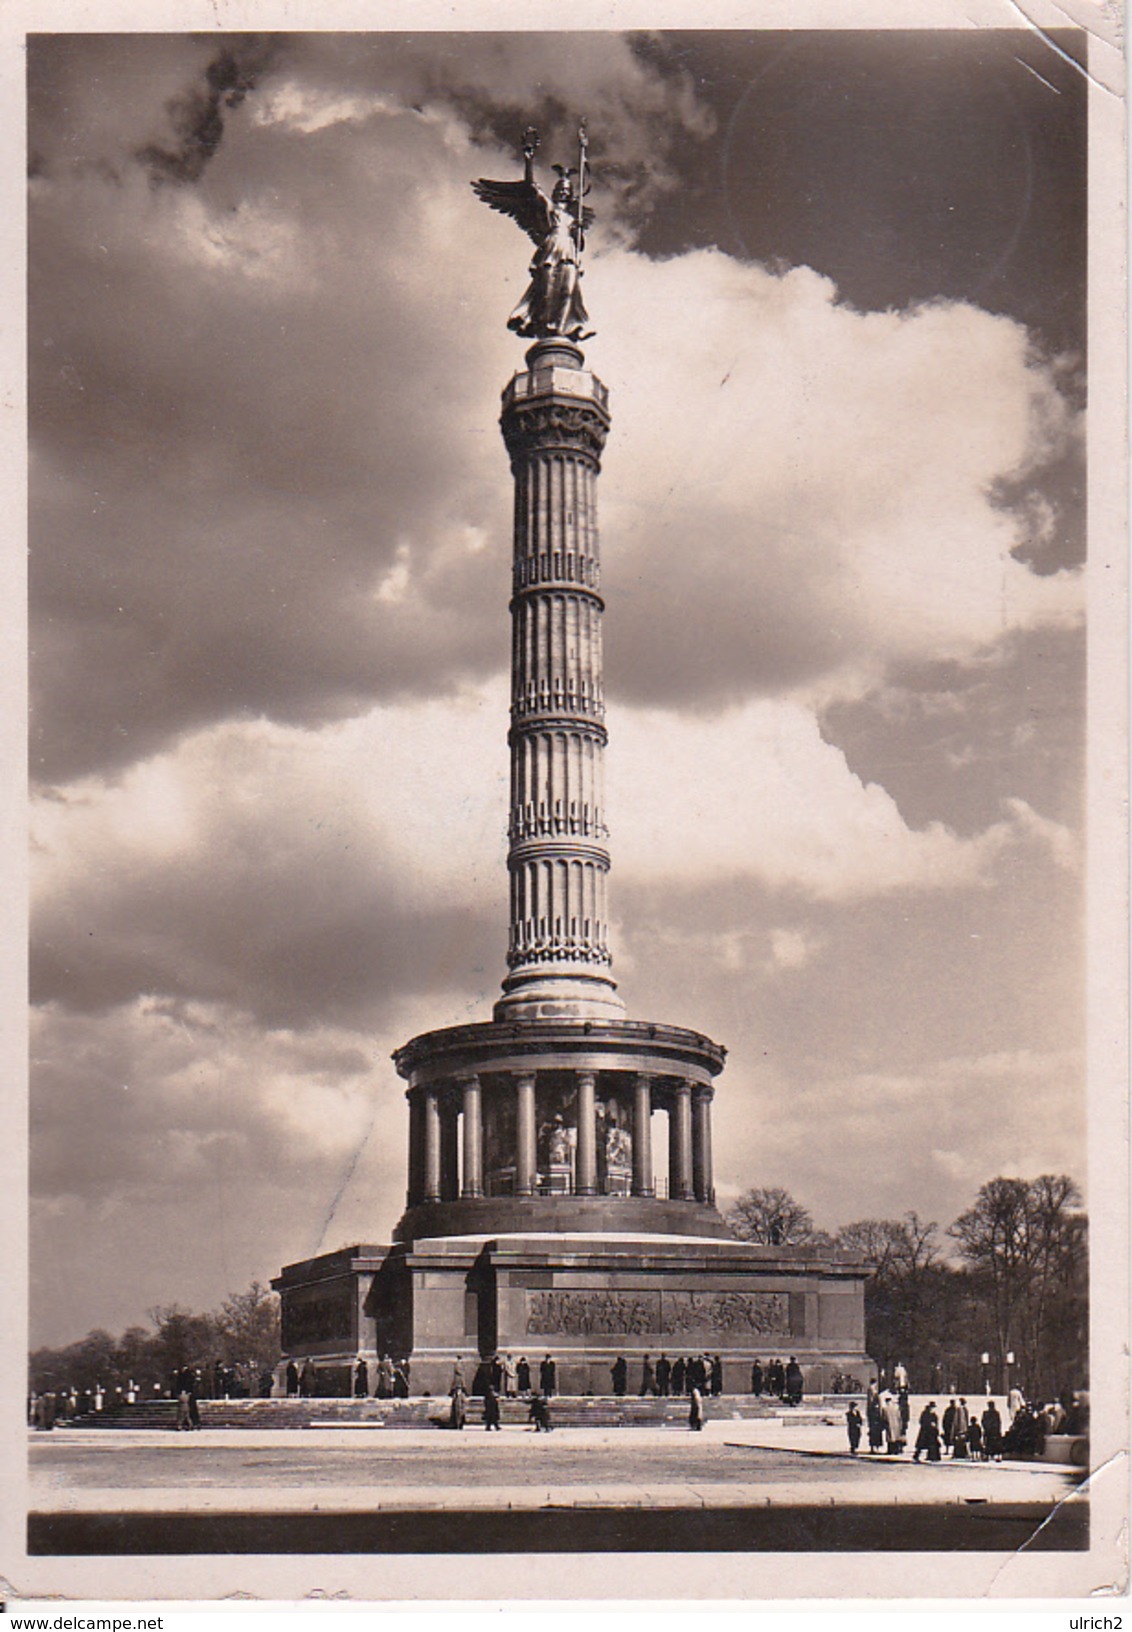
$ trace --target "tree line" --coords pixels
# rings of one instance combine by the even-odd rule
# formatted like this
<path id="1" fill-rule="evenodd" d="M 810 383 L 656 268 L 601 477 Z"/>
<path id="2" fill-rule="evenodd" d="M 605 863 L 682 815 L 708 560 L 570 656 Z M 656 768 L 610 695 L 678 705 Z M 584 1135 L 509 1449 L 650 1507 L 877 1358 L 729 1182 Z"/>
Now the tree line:
<path id="1" fill-rule="evenodd" d="M 830 1233 L 816 1230 L 809 1210 L 781 1188 L 753 1189 L 743 1194 L 726 1216 L 733 1230 L 744 1239 L 769 1245 L 809 1245 L 842 1248 L 863 1254 L 873 1268 L 865 1288 L 866 1350 L 887 1378 L 901 1361 L 909 1371 L 914 1391 L 981 1393 L 987 1383 L 999 1394 L 1016 1382 L 1030 1399 L 1045 1399 L 1088 1385 L 1088 1302 L 1087 1221 L 1078 1187 L 1068 1175 L 1046 1175 L 1030 1180 L 998 1176 L 981 1187 L 973 1205 L 944 1230 L 911 1211 L 898 1219 L 862 1219 Z"/>
<path id="2" fill-rule="evenodd" d="M 32 1392 L 74 1390 L 81 1395 L 101 1388 L 112 1401 L 133 1386 L 142 1398 L 166 1392 L 173 1377 L 187 1367 L 205 1372 L 211 1389 L 223 1373 L 222 1392 L 252 1395 L 261 1393 L 263 1379 L 279 1361 L 281 1351 L 279 1298 L 256 1280 L 246 1291 L 230 1295 L 217 1310 L 200 1315 L 173 1304 L 148 1310 L 152 1329 L 132 1324 L 117 1338 L 101 1328 L 90 1331 L 84 1338 L 62 1348 L 40 1347 L 30 1355 L 29 1387 Z"/>
<path id="3" fill-rule="evenodd" d="M 1056 1397 L 1064 1390 L 1088 1386 L 1087 1222 L 1077 1185 L 1066 1175 L 1043 1175 L 1033 1180 L 999 1177 L 982 1186 L 973 1205 L 945 1230 L 911 1211 L 898 1219 L 862 1219 L 830 1233 L 816 1230 L 810 1211 L 782 1188 L 750 1189 L 727 1212 L 727 1221 L 740 1238 L 768 1245 L 836 1247 L 863 1254 L 872 1268 L 865 1290 L 866 1350 L 886 1378 L 902 1361 L 916 1391 L 981 1393 L 987 1381 L 997 1394 L 1017 1382 L 1031 1399 Z M 152 1329 L 132 1325 L 118 1338 L 99 1328 L 64 1348 L 39 1348 L 29 1357 L 31 1391 L 103 1388 L 111 1398 L 133 1385 L 150 1398 L 184 1368 L 224 1368 L 232 1392 L 258 1393 L 281 1353 L 278 1297 L 257 1282 L 210 1313 L 197 1315 L 174 1304 L 149 1310 Z"/>

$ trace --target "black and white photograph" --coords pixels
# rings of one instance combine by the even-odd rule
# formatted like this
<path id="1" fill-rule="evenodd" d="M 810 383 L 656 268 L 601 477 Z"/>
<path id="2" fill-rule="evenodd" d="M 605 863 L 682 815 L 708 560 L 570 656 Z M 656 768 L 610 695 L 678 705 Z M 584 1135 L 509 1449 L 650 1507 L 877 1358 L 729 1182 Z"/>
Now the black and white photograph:
<path id="1" fill-rule="evenodd" d="M 12 649 L 27 653 L 29 917 L 6 947 L 30 988 L 11 1008 L 29 1090 L 6 1143 L 28 1311 L 16 1310 L 10 1445 L 21 1500 L 3 1561 L 12 1599 L 577 1599 L 1061 1599 L 1127 1591 L 1124 1482 L 1127 1298 L 1123 57 L 1114 7 L 944 3 L 750 10 L 747 18 L 556 7 L 317 18 L 259 6 L 62 15 L 34 7 L 4 41 L 27 237 L 7 268 L 26 380 L 27 603 L 15 568 Z"/>

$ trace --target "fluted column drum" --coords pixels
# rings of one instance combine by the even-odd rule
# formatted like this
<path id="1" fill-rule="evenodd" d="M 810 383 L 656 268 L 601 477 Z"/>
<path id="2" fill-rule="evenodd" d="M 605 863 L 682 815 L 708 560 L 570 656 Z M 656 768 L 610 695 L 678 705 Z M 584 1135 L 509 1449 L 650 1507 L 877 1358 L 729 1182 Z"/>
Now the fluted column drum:
<path id="1" fill-rule="evenodd" d="M 567 341 L 542 341 L 530 349 L 527 372 L 516 376 L 504 395 L 502 426 L 515 480 L 512 590 L 511 798 L 509 828 L 510 926 L 507 975 L 496 1018 L 616 1017 L 625 1011 L 610 975 L 607 892 L 609 864 L 604 808 L 602 643 L 596 481 L 609 421 L 605 386 L 582 367 L 582 353 Z"/>

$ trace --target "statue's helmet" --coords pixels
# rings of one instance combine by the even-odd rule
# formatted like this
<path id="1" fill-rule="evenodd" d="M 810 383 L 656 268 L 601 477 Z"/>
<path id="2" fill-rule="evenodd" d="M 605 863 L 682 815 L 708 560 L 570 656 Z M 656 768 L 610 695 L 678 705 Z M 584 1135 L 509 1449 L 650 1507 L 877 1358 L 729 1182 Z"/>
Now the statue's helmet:
<path id="1" fill-rule="evenodd" d="M 568 178 L 563 177 L 558 180 L 553 189 L 552 200 L 555 204 L 563 205 L 572 202 L 573 192 L 571 184 Z"/>

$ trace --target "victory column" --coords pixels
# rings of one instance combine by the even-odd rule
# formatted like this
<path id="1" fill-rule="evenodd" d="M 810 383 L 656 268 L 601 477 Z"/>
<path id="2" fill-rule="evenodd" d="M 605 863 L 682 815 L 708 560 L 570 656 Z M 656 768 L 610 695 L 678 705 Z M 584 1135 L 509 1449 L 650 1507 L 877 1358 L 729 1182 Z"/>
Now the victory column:
<path id="1" fill-rule="evenodd" d="M 613 1358 L 665 1347 L 721 1352 L 728 1386 L 745 1389 L 752 1359 L 772 1348 L 794 1350 L 817 1387 L 828 1373 L 863 1366 L 863 1271 L 858 1261 L 814 1249 L 764 1248 L 736 1241 L 715 1207 L 710 1106 L 725 1050 L 702 1034 L 667 1024 L 629 1020 L 612 978 L 608 934 L 601 597 L 596 485 L 610 420 L 607 388 L 586 367 L 580 341 L 591 338 L 581 285 L 585 234 L 592 221 L 584 125 L 576 168 L 559 166 L 549 197 L 535 180 L 536 131 L 524 132 L 522 180 L 473 182 L 476 197 L 516 221 L 535 243 L 528 288 L 507 326 L 534 344 L 503 394 L 501 426 L 514 478 L 508 972 L 491 1021 L 422 1033 L 394 1053 L 395 1067 L 408 1084 L 409 1132 L 407 1205 L 390 1248 L 358 1247 L 286 1268 L 274 1284 L 283 1295 L 284 1348 L 338 1373 L 347 1350 L 409 1358 L 415 1392 L 445 1390 L 455 1356 L 555 1348 L 561 1391 L 606 1393 Z M 654 1181 L 653 1120 L 659 1111 L 667 1124 L 666 1179 Z"/>

